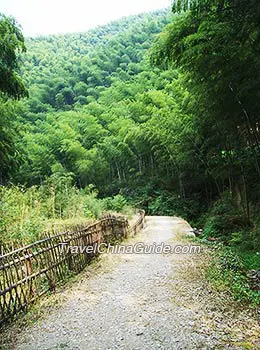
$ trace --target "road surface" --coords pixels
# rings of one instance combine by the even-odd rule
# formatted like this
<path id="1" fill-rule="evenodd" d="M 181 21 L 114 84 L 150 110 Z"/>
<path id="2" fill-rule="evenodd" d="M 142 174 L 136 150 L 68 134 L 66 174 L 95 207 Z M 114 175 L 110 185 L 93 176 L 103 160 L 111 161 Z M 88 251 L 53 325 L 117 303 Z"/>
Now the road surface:
<path id="1" fill-rule="evenodd" d="M 226 295 L 215 295 L 206 282 L 203 268 L 205 256 L 201 255 L 164 253 L 166 254 L 136 254 L 102 255 L 96 273 L 89 273 L 87 268 L 73 285 L 60 293 L 61 302 L 59 307 L 49 307 L 47 312 L 33 325 L 27 327 L 13 344 L 13 349 L 26 350 L 52 350 L 56 349 L 93 350 L 125 349 L 130 350 L 177 349 L 245 349 L 248 344 L 257 349 L 255 333 L 259 331 L 256 320 L 245 311 L 236 309 Z M 182 219 L 168 217 L 147 217 L 147 227 L 135 237 L 123 244 L 132 245 L 141 241 L 147 245 L 164 243 L 173 246 L 180 244 L 179 236 L 188 227 Z"/>

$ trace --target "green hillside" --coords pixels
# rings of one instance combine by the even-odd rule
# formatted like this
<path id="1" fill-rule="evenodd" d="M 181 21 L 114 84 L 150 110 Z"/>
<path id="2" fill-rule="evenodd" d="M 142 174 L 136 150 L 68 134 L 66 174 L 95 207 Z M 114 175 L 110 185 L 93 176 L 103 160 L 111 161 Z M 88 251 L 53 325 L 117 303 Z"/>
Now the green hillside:
<path id="1" fill-rule="evenodd" d="M 2 77 L 0 115 L 0 175 L 2 200 L 0 230 L 3 242 L 8 237 L 19 237 L 29 230 L 32 235 L 40 230 L 38 220 L 97 217 L 104 210 L 120 210 L 128 204 L 145 208 L 152 215 L 179 215 L 204 228 L 204 236 L 232 247 L 245 257 L 247 266 L 259 266 L 259 230 L 260 174 L 259 93 L 260 89 L 259 68 L 260 56 L 259 7 L 254 7 L 253 2 L 235 1 L 233 8 L 230 1 L 205 0 L 202 4 L 195 0 L 190 2 L 179 1 L 173 11 L 167 10 L 125 18 L 83 33 L 25 39 L 27 53 L 23 53 L 24 45 L 22 34 L 9 24 L 7 17 L 0 17 L 2 32 L 0 46 L 9 49 L 1 51 L 0 73 Z M 16 220 L 16 229 L 9 227 Z M 27 98 L 24 84 L 30 93 Z"/>
<path id="2" fill-rule="evenodd" d="M 127 179 L 146 176 L 151 174 L 150 164 L 155 156 L 147 136 L 146 144 L 138 145 L 138 133 L 147 133 L 139 126 L 150 120 L 166 99 L 164 88 L 172 82 L 172 74 L 163 72 L 151 67 L 149 63 L 149 50 L 156 36 L 170 19 L 165 10 L 154 13 L 131 17 L 91 31 L 85 34 L 46 37 L 26 40 L 27 54 L 22 56 L 23 65 L 22 76 L 29 89 L 29 98 L 18 103 L 19 117 L 23 127 L 18 147 L 23 149 L 23 158 L 15 175 L 17 181 L 29 184 L 39 184 L 43 178 L 55 173 L 73 173 L 76 182 L 81 188 L 93 183 L 102 192 L 118 190 Z M 152 103 L 158 99 L 157 106 Z M 157 172 L 155 164 L 152 170 Z"/>

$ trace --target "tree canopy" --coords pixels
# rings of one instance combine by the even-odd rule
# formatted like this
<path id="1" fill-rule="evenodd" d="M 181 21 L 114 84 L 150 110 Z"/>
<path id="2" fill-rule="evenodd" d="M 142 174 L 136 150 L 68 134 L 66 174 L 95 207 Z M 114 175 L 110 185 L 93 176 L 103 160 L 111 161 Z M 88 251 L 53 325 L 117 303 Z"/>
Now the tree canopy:
<path id="1" fill-rule="evenodd" d="M 176 1 L 173 7 L 174 13 L 169 15 L 167 10 L 125 18 L 83 33 L 32 38 L 26 39 L 27 52 L 22 55 L 21 77 L 28 88 L 30 97 L 21 101 L 9 101 L 2 109 L 3 120 L 9 131 L 7 141 L 11 148 L 3 148 L 5 152 L 0 161 L 4 171 L 1 179 L 2 183 L 12 182 L 29 186 L 40 185 L 49 179 L 69 176 L 80 190 L 93 185 L 101 196 L 124 194 L 140 203 L 147 202 L 152 203 L 149 208 L 150 213 L 174 215 L 178 214 L 193 220 L 212 210 L 214 219 L 208 221 L 209 231 L 213 228 L 228 241 L 232 240 L 232 235 L 247 227 L 243 237 L 254 227 L 250 240 L 253 247 L 257 246 L 258 226 L 255 212 L 260 200 L 259 100 L 259 37 L 259 5 L 253 7 L 254 1 L 206 1 Z"/>
<path id="2" fill-rule="evenodd" d="M 0 92 L 5 95 L 18 99 L 26 95 L 27 95 L 27 91 L 22 81 L 17 72 L 18 70 L 18 53 L 26 51 L 25 47 L 24 38 L 20 29 L 15 20 L 0 13 L 0 78 Z"/>

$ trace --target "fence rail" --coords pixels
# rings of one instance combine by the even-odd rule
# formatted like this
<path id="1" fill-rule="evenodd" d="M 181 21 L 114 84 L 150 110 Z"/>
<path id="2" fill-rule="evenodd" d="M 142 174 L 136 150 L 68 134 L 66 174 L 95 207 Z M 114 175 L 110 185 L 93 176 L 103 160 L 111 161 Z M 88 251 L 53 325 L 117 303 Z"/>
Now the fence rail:
<path id="1" fill-rule="evenodd" d="M 79 251 L 74 253 L 67 247 L 88 247 L 103 243 L 107 243 L 121 240 L 131 235 L 135 235 L 144 225 L 145 212 L 140 211 L 136 221 L 131 227 L 125 218 L 109 216 L 87 227 L 74 232 L 69 231 L 45 238 L 41 240 L 21 248 L 5 253 L 0 256 L 0 326 L 21 312 L 26 310 L 30 305 L 47 292 L 55 289 L 57 285 L 71 273 L 79 273 L 89 262 L 96 253 L 89 253 L 87 249 L 83 254 Z M 66 249 L 60 248 L 66 244 Z"/>

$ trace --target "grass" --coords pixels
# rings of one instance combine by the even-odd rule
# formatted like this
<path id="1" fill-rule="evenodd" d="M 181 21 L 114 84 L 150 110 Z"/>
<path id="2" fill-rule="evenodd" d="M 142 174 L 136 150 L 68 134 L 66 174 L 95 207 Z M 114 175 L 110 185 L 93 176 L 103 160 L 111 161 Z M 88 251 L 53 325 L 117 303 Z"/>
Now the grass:
<path id="1" fill-rule="evenodd" d="M 258 265 L 258 255 L 246 252 L 238 254 L 232 247 L 225 247 L 220 244 L 215 246 L 213 251 L 210 265 L 207 272 L 207 277 L 217 290 L 221 291 L 226 290 L 230 291 L 234 299 L 243 304 L 246 304 L 256 309 L 260 306 L 260 290 L 251 281 L 248 276 L 249 269 Z"/>
<path id="2" fill-rule="evenodd" d="M 234 203 L 233 198 L 230 193 L 225 193 L 214 204 L 209 210 L 198 219 L 198 227 L 204 227 L 203 237 L 199 240 L 212 248 L 212 254 L 211 263 L 208 272 L 208 279 L 220 290 L 225 289 L 229 290 L 235 299 L 241 302 L 256 308 L 260 306 L 260 287 L 257 279 L 253 280 L 250 276 L 250 270 L 260 270 L 260 248 L 259 244 L 260 230 L 260 224 L 257 206 L 252 207 L 251 221 L 249 223 L 242 209 L 237 207 Z M 207 241 L 209 238 L 214 239 L 215 243 Z"/>
<path id="3" fill-rule="evenodd" d="M 244 251 L 238 249 L 237 248 L 236 253 L 240 258 L 243 262 L 244 265 L 246 269 L 251 270 L 259 270 L 260 268 L 260 252 Z"/>
<path id="4" fill-rule="evenodd" d="M 0 244 L 6 245 L 13 248 L 18 247 L 22 244 L 26 245 L 38 240 L 42 237 L 42 232 L 57 232 L 67 230 L 72 230 L 76 227 L 80 227 L 85 226 L 97 219 L 101 218 L 103 214 L 108 212 L 121 213 L 130 218 L 133 214 L 133 210 L 128 204 L 126 199 L 121 195 L 100 199 L 96 190 L 91 187 L 79 190 L 64 178 L 60 178 L 58 182 L 50 183 L 46 183 L 40 186 L 33 186 L 28 188 L 20 186 L 5 186 L 0 187 Z"/>

